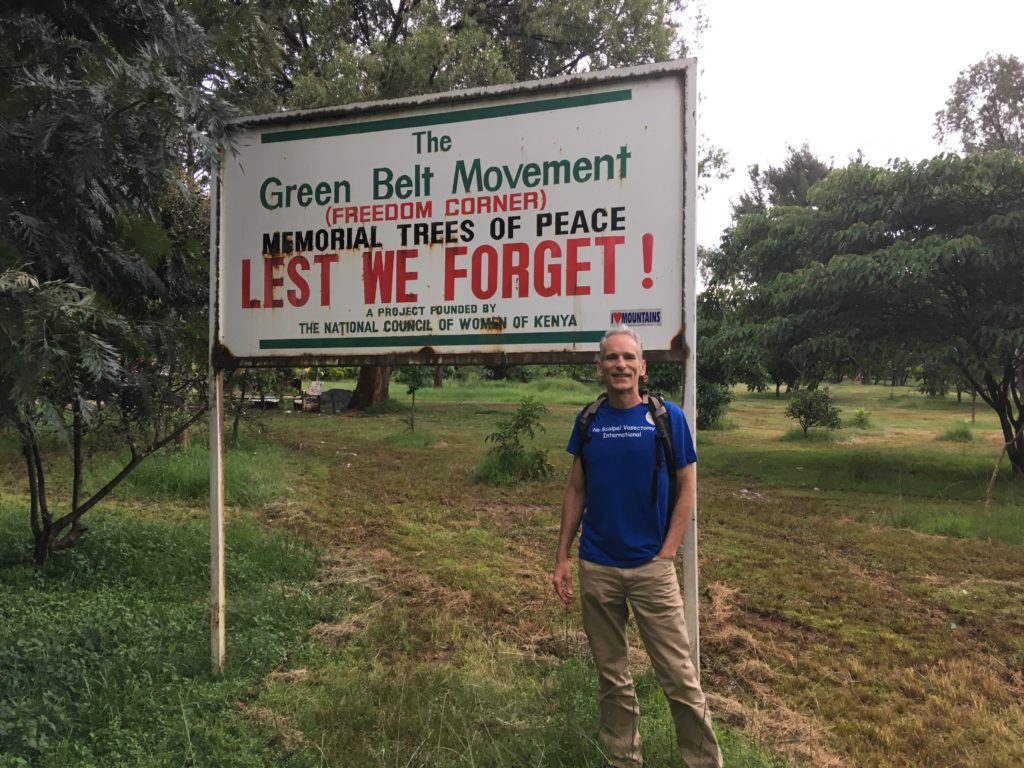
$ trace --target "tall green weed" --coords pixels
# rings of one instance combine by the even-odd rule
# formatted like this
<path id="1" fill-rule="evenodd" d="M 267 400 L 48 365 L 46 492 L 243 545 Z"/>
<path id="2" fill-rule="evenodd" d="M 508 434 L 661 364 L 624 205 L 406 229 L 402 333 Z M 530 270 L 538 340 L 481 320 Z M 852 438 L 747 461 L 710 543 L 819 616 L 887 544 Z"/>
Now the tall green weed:
<path id="1" fill-rule="evenodd" d="M 148 499 L 168 501 L 200 501 L 209 497 L 209 452 L 205 441 L 193 441 L 188 448 L 168 448 L 146 459 L 125 479 L 115 492 L 115 497 L 125 499 Z M 287 477 L 295 468 L 290 466 L 288 454 L 272 442 L 264 439 L 244 438 L 236 444 L 226 444 L 224 455 L 225 493 L 226 503 L 237 506 L 253 507 L 288 498 L 292 493 Z M 91 472 L 92 477 L 102 480 L 113 475 L 120 466 L 117 459 L 110 457 Z"/>

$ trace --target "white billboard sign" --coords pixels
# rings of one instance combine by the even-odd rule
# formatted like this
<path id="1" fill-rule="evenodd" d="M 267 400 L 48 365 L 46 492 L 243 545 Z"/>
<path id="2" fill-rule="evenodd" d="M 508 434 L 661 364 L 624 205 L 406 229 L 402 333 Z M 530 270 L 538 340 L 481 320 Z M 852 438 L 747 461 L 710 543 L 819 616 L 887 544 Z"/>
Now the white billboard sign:
<path id="1" fill-rule="evenodd" d="M 638 328 L 649 351 L 676 350 L 671 359 L 682 359 L 684 262 L 693 258 L 693 162 L 684 144 L 692 134 L 691 61 L 405 100 L 248 119 L 232 127 L 233 149 L 220 163 L 216 217 L 216 336 L 220 357 L 240 361 L 388 356 L 392 359 L 503 354 L 512 359 L 534 353 L 591 354 L 608 327 L 622 321 Z"/>

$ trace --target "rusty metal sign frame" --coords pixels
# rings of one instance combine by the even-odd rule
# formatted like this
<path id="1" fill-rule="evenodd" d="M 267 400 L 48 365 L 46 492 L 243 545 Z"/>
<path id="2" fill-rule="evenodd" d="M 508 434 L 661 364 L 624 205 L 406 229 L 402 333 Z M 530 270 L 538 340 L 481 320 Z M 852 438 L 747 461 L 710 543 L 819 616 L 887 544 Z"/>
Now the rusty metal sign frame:
<path id="1" fill-rule="evenodd" d="M 626 84 L 671 77 L 681 82 L 684 112 L 679 121 L 683 127 L 682 144 L 683 170 L 681 241 L 683 245 L 684 285 L 679 286 L 681 294 L 685 292 L 688 279 L 684 271 L 695 263 L 696 253 L 693 219 L 696 174 L 695 87 L 696 59 L 678 61 L 581 74 L 494 87 L 481 88 L 387 101 L 369 102 L 320 109 L 278 113 L 237 119 L 229 125 L 229 133 L 262 128 L 295 129 L 312 122 L 373 117 L 382 118 L 416 108 L 452 107 L 475 101 L 527 96 L 564 95 L 596 86 Z M 221 316 L 224 288 L 221 284 L 220 243 L 223 176 L 215 173 L 211 186 L 211 363 L 221 369 L 325 366 L 422 364 L 427 365 L 591 363 L 596 353 L 596 343 L 591 351 L 570 350 L 521 352 L 510 349 L 499 352 L 440 352 L 428 344 L 416 350 L 375 354 L 317 352 L 253 356 L 237 355 L 222 342 Z M 673 337 L 668 349 L 645 348 L 645 357 L 652 362 L 685 363 L 693 346 L 687 343 L 687 318 L 684 307 L 683 326 Z"/>

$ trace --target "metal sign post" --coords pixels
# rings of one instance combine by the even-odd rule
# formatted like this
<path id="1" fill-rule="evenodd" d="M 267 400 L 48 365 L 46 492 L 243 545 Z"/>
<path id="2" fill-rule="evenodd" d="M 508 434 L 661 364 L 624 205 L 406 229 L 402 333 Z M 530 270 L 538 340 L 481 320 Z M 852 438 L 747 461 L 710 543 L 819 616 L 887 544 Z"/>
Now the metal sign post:
<path id="1" fill-rule="evenodd" d="M 687 171 L 684 188 L 683 231 L 683 291 L 682 302 L 684 322 L 684 349 L 688 351 L 683 360 L 683 406 L 696 441 L 697 436 L 696 417 L 696 293 L 697 257 L 695 224 L 696 216 L 696 146 L 697 142 L 696 123 L 696 66 L 690 72 L 685 93 L 683 122 L 684 163 Z M 691 648 L 691 656 L 699 676 L 700 672 L 700 658 L 698 553 L 697 540 L 697 499 L 695 497 L 689 526 L 684 536 L 683 549 L 683 582 L 684 610 Z"/>
<path id="2" fill-rule="evenodd" d="M 214 361 L 215 342 L 219 335 L 218 310 L 220 305 L 218 264 L 218 246 L 220 190 L 219 168 L 215 166 L 211 176 L 211 254 L 209 332 L 210 337 L 209 411 L 210 532 L 211 580 L 210 606 L 211 646 L 211 666 L 214 674 L 222 674 L 225 663 L 225 606 L 224 483 L 223 429 L 224 421 L 224 371 Z"/>

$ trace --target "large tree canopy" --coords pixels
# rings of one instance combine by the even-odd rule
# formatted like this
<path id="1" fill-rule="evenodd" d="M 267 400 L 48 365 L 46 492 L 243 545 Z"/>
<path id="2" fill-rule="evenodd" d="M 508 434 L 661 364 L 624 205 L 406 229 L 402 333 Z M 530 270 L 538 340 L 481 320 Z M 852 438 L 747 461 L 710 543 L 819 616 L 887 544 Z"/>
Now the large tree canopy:
<path id="1" fill-rule="evenodd" d="M 729 247 L 757 269 L 759 279 L 745 308 L 749 318 L 762 323 L 767 340 L 784 340 L 799 365 L 851 370 L 896 350 L 908 351 L 920 361 L 948 364 L 958 371 L 998 415 L 1015 470 L 1024 473 L 1024 409 L 1020 371 L 1024 363 L 1024 168 L 1024 159 L 1003 151 L 970 157 L 942 156 L 914 165 L 903 162 L 886 170 L 859 164 L 833 172 L 811 191 L 811 208 L 780 208 L 744 220 L 732 231 Z"/>
<path id="2" fill-rule="evenodd" d="M 271 111 L 281 108 L 308 108 L 555 76 L 588 69 L 598 69 L 667 59 L 684 53 L 677 17 L 689 0 L 621 0 L 612 4 L 591 0 L 569 3 L 547 0 L 530 3 L 489 0 L 468 3 L 457 0 L 345 0 L 324 3 L 317 0 L 271 0 L 258 4 L 193 0 L 190 5 L 202 25 L 218 37 L 225 86 L 238 96 L 248 111 Z"/>
<path id="3" fill-rule="evenodd" d="M 743 193 L 733 205 L 733 217 L 737 219 L 749 213 L 762 213 L 772 206 L 806 206 L 811 185 L 826 177 L 831 167 L 819 159 L 811 152 L 809 145 L 805 143 L 799 149 L 789 146 L 787 156 L 781 166 L 770 166 L 764 171 L 756 164 L 748 167 L 748 174 L 751 181 L 751 190 Z"/>

